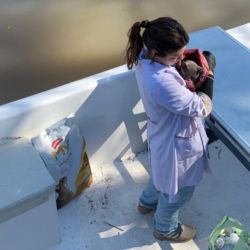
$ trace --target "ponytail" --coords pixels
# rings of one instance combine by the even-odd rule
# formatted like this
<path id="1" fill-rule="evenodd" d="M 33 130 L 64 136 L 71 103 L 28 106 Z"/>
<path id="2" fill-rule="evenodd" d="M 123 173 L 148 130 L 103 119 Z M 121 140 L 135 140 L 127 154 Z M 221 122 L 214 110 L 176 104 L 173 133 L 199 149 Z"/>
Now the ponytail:
<path id="1" fill-rule="evenodd" d="M 159 56 L 164 57 L 168 54 L 172 53 L 180 49 L 186 45 L 189 41 L 189 37 L 187 33 L 183 27 L 179 22 L 174 19 L 170 17 L 161 17 L 151 21 L 145 20 L 141 22 L 137 22 L 133 24 L 128 33 L 128 38 L 129 36 L 126 52 L 127 65 L 128 69 L 132 69 L 133 65 L 137 65 L 139 56 L 144 44 L 150 52 L 154 48 Z M 141 36 L 141 28 L 145 28 L 144 29 Z"/>
<path id="2" fill-rule="evenodd" d="M 128 41 L 126 52 L 127 65 L 128 69 L 132 69 L 133 65 L 138 63 L 138 58 L 139 54 L 143 47 L 143 45 L 142 38 L 140 34 L 141 26 L 141 22 L 137 22 L 133 24 L 128 33 L 129 40 Z"/>

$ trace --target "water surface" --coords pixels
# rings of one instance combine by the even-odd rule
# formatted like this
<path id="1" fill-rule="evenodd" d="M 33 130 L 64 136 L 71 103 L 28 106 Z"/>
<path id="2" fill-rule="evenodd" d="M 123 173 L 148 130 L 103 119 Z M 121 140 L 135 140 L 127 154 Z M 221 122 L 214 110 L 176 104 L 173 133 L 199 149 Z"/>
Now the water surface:
<path id="1" fill-rule="evenodd" d="M 250 0 L 212 0 L 208 1 L 182 0 L 105 0 L 56 0 L 52 1 L 44 0 L 0 0 L 0 15 L 1 19 L 0 26 L 0 81 L 0 104 L 7 103 L 84 77 L 125 63 L 124 52 L 127 41 L 127 31 L 136 20 L 152 19 L 162 16 L 171 16 L 179 20 L 189 32 L 211 26 L 218 25 L 225 29 L 233 27 L 249 22 Z"/>

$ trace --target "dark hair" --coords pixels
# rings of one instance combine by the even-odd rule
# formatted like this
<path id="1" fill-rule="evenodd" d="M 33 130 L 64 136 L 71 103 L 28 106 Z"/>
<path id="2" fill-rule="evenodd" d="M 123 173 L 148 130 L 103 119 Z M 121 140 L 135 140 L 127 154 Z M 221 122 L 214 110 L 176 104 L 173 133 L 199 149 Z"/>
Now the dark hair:
<path id="1" fill-rule="evenodd" d="M 151 21 L 145 20 L 141 22 L 137 22 L 133 24 L 128 33 L 129 40 L 128 41 L 126 52 L 127 65 L 128 69 L 132 69 L 133 65 L 138 63 L 138 59 L 139 53 L 142 50 L 144 43 L 148 50 L 155 49 L 158 56 L 163 57 L 170 53 L 178 50 L 185 46 L 189 41 L 189 37 L 187 33 L 183 27 L 179 22 L 174 19 L 170 17 L 161 17 Z M 141 36 L 141 28 L 145 29 Z"/>

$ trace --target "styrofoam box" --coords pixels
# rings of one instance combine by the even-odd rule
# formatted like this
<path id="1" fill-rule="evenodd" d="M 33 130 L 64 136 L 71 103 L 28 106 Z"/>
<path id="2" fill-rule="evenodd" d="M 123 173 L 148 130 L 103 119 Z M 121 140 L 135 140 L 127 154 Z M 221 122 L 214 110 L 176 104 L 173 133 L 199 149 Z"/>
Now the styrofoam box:
<path id="1" fill-rule="evenodd" d="M 34 250 L 47 249 L 51 246 L 59 242 L 58 217 L 55 200 L 55 185 L 54 181 L 48 172 L 43 162 L 37 152 L 28 139 L 15 139 L 11 138 L 5 139 L 0 139 L 0 248 L 6 250 Z"/>

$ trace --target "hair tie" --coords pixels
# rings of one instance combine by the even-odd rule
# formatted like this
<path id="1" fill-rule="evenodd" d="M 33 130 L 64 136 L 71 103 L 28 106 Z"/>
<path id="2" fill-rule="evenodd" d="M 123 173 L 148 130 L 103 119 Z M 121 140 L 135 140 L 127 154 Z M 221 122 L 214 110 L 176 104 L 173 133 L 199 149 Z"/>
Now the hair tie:
<path id="1" fill-rule="evenodd" d="M 141 20 L 140 27 L 144 28 L 148 28 L 150 23 L 148 20 L 143 20 L 142 22 Z"/>

